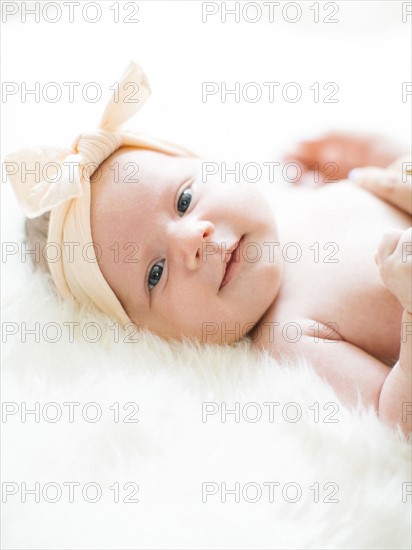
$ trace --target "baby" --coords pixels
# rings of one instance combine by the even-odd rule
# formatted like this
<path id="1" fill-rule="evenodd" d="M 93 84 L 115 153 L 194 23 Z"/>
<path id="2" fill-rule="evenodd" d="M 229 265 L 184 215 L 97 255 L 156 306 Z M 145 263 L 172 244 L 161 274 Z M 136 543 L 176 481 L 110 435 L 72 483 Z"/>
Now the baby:
<path id="1" fill-rule="evenodd" d="M 373 195 L 360 185 L 346 180 L 314 190 L 301 187 L 279 188 L 272 183 L 223 183 L 217 175 L 205 177 L 201 159 L 125 139 L 112 143 L 108 129 L 94 135 L 95 143 L 101 139 L 109 147 L 82 183 L 86 193 L 84 206 L 81 200 L 56 214 L 49 232 L 68 242 L 74 231 L 92 236 L 98 264 L 93 273 L 85 275 L 76 262 L 58 267 L 49 262 L 55 284 L 63 296 L 91 297 L 105 313 L 127 320 L 164 338 L 181 340 L 191 338 L 206 343 L 230 344 L 246 336 L 257 350 L 266 350 L 279 359 L 304 356 L 345 403 L 373 405 L 381 418 L 390 425 L 400 425 L 405 434 L 412 432 L 412 241 L 410 207 L 392 196 L 392 204 L 382 201 L 382 186 Z M 24 199 L 32 217 L 44 211 L 47 203 L 62 209 L 61 187 L 48 191 L 40 188 L 41 200 L 33 206 L 27 205 L 34 197 L 26 189 Z M 389 179 L 395 174 L 396 190 L 410 186 L 401 172 L 406 161 L 399 159 L 382 177 Z M 76 198 L 77 189 L 66 194 Z M 80 206 L 75 215 L 69 210 Z"/>
<path id="2" fill-rule="evenodd" d="M 345 181 L 316 189 L 294 188 L 281 190 L 272 184 L 223 184 L 218 177 L 202 178 L 202 161 L 197 159 L 174 157 L 151 151 L 121 148 L 103 163 L 98 177 L 92 176 L 92 197 L 91 220 L 93 239 L 101 248 L 100 269 L 134 323 L 166 338 L 182 339 L 187 337 L 210 343 L 232 343 L 246 335 L 257 349 L 265 349 L 278 358 L 304 356 L 329 383 L 344 402 L 355 405 L 359 394 L 364 403 L 373 405 L 382 419 L 391 424 L 400 423 L 405 433 L 411 432 L 412 246 L 411 216 L 365 191 L 361 186 Z M 139 183 L 120 184 L 115 181 L 112 165 L 139 167 Z M 123 182 L 129 171 L 120 169 L 119 181 Z M 119 261 L 112 261 L 115 242 Z M 402 158 L 393 166 L 402 166 Z M 134 252 L 138 263 L 132 262 Z"/>

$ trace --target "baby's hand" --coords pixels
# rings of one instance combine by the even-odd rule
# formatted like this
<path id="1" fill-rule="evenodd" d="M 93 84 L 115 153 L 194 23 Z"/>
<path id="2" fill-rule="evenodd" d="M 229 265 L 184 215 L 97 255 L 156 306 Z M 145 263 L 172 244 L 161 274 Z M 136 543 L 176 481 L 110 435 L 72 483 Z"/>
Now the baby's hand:
<path id="1" fill-rule="evenodd" d="M 302 170 L 302 178 L 296 183 L 309 185 L 314 187 L 344 179 L 348 176 L 349 171 L 355 168 L 369 166 L 386 167 L 401 155 L 405 153 L 405 148 L 389 139 L 374 135 L 359 135 L 341 132 L 331 132 L 317 139 L 311 139 L 299 142 L 289 151 L 284 154 L 284 162 L 297 162 Z"/>
<path id="2" fill-rule="evenodd" d="M 382 280 L 387 288 L 396 296 L 406 311 L 412 313 L 412 227 L 404 231 L 394 230 L 385 234 L 380 243 L 375 258 Z"/>
<path id="3" fill-rule="evenodd" d="M 354 182 L 383 200 L 397 207 L 407 213 L 412 214 L 412 174 L 411 172 L 412 164 L 409 157 L 400 157 L 386 169 L 375 167 L 356 168 L 349 173 L 349 178 Z"/>

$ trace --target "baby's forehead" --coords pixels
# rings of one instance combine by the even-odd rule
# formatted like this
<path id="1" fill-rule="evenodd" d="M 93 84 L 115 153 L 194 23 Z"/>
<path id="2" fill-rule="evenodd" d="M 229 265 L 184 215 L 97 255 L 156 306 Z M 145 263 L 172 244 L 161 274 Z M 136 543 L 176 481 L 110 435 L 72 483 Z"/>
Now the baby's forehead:
<path id="1" fill-rule="evenodd" d="M 163 163 L 159 162 L 158 154 L 152 151 L 142 150 L 134 148 L 120 148 L 107 158 L 92 175 L 91 181 L 94 186 L 99 185 L 106 186 L 127 181 L 132 182 L 138 180 L 136 173 L 142 170 L 148 173 L 156 171 L 156 167 Z"/>
<path id="2" fill-rule="evenodd" d="M 180 176 L 181 172 L 187 170 L 193 166 L 194 159 L 186 157 L 173 156 L 151 150 L 129 147 L 122 147 L 105 160 L 92 176 L 91 181 L 105 186 L 109 186 L 115 184 L 134 184 L 141 183 L 154 184 L 160 187 L 167 184 L 168 181 Z"/>
<path id="3" fill-rule="evenodd" d="M 145 205 L 146 199 L 150 198 L 150 203 L 154 204 L 156 197 L 160 200 L 172 189 L 182 183 L 192 175 L 200 161 L 194 158 L 173 156 L 154 151 L 130 147 L 122 147 L 105 160 L 91 177 L 91 203 L 92 217 L 94 221 L 103 216 L 107 219 L 109 213 L 117 217 L 120 211 L 124 213 L 134 209 L 137 201 Z"/>

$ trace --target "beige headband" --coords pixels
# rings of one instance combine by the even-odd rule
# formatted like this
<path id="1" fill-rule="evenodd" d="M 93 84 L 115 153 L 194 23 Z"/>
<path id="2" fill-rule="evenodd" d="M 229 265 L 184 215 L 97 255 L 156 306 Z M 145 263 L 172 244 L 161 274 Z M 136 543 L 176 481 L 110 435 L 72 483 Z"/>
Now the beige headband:
<path id="1" fill-rule="evenodd" d="M 51 210 L 47 243 L 48 249 L 55 250 L 54 257 L 48 253 L 47 258 L 53 281 L 62 298 L 73 296 L 79 304 L 92 303 L 104 313 L 124 325 L 132 322 L 103 276 L 98 264 L 95 249 L 92 243 L 90 215 L 90 177 L 100 164 L 121 146 L 132 146 L 159 151 L 171 155 L 193 156 L 187 150 L 159 140 L 151 139 L 143 135 L 121 131 L 119 127 L 139 110 L 150 94 L 150 88 L 143 70 L 135 63 L 131 62 L 119 83 L 118 94 L 114 93 L 105 110 L 98 128 L 79 135 L 73 144 L 71 150 L 46 148 L 19 151 L 6 157 L 9 178 L 21 207 L 28 218 L 33 218 Z M 53 170 L 55 177 L 47 175 Z"/>

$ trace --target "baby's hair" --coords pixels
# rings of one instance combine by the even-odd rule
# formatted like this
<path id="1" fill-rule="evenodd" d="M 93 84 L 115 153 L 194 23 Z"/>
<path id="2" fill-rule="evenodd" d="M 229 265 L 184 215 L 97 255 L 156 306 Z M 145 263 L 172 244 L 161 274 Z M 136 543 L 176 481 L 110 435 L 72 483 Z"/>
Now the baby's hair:
<path id="1" fill-rule="evenodd" d="M 33 262 L 36 268 L 49 272 L 48 264 L 43 253 L 43 251 L 47 243 L 49 226 L 50 212 L 46 212 L 37 218 L 26 218 L 25 223 L 25 230 L 26 242 L 30 250 L 36 250 L 40 249 L 40 254 L 35 254 L 36 259 Z"/>

